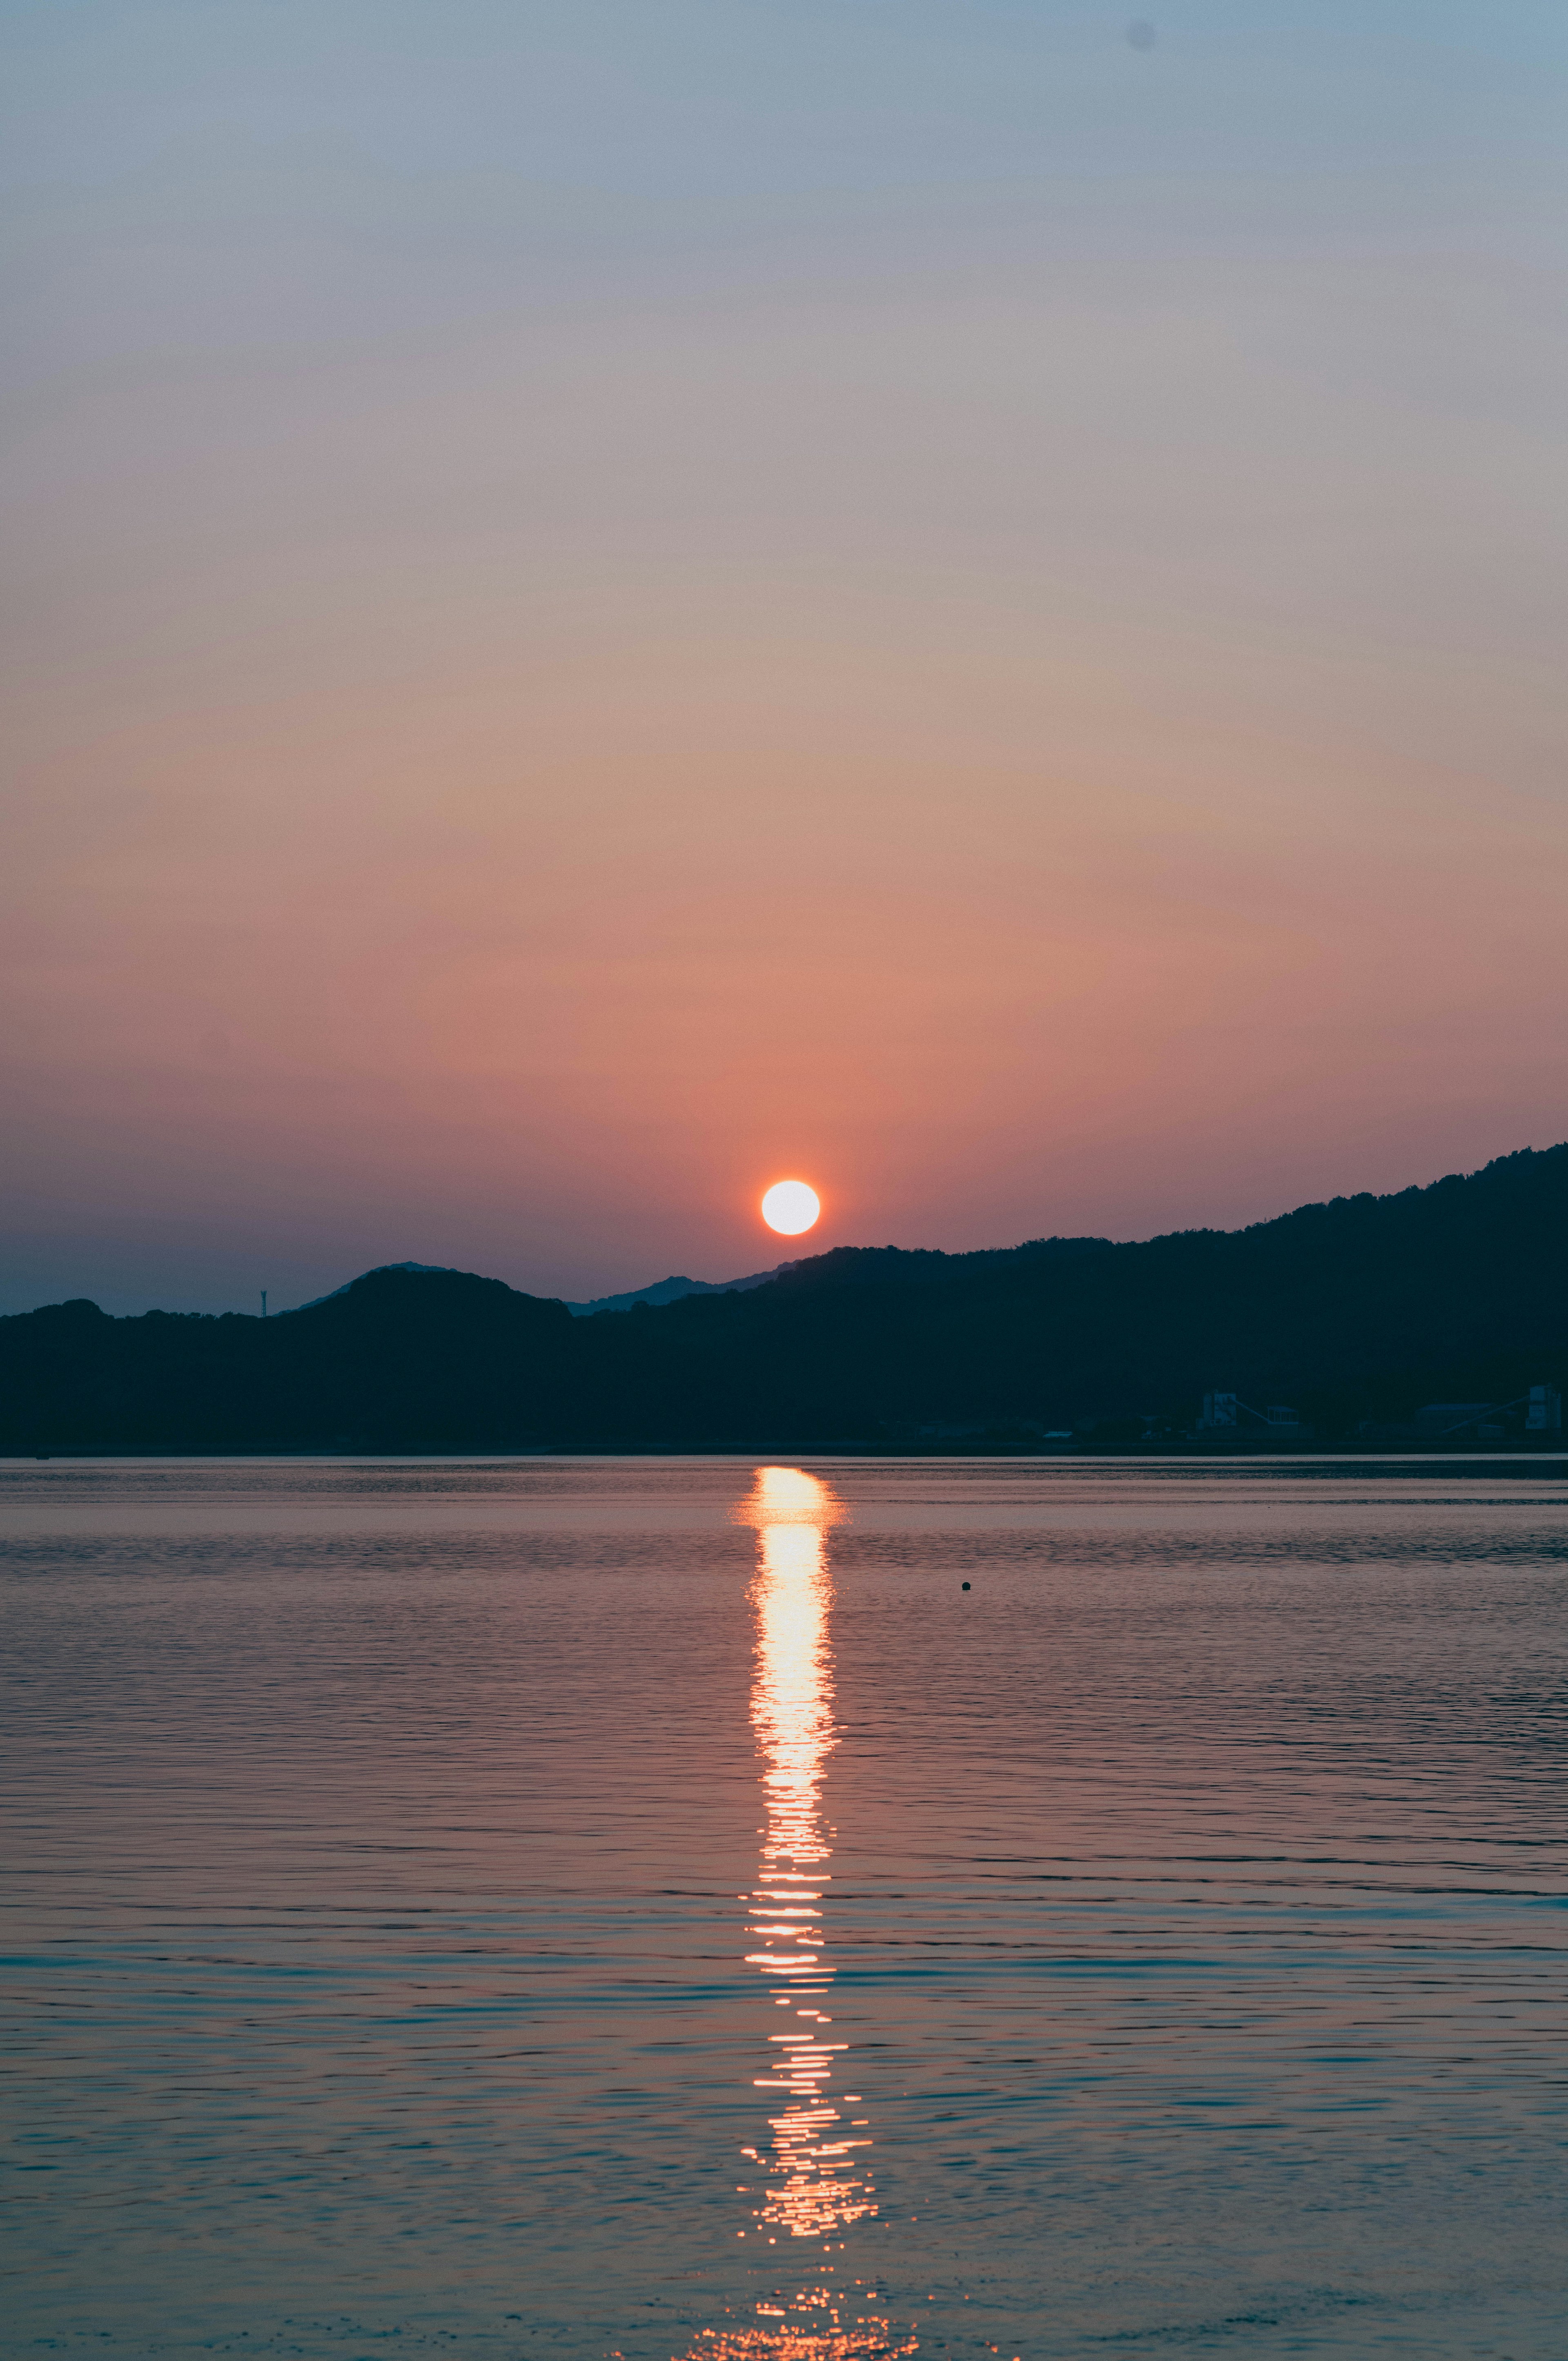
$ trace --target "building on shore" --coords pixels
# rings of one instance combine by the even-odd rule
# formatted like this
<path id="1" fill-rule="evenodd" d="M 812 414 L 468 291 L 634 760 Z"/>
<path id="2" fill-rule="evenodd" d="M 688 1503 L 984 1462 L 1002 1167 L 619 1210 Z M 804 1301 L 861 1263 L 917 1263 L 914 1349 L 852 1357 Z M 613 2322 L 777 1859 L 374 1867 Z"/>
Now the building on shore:
<path id="1" fill-rule="evenodd" d="M 1524 1430 L 1530 1433 L 1561 1433 L 1563 1427 L 1562 1392 L 1550 1384 L 1533 1384 L 1529 1389 Z"/>
<path id="2" fill-rule="evenodd" d="M 1234 1392 L 1217 1391 L 1204 1394 L 1202 1411 L 1194 1431 L 1199 1436 L 1300 1437 L 1309 1433 L 1295 1407 L 1274 1403 L 1257 1410 Z"/>

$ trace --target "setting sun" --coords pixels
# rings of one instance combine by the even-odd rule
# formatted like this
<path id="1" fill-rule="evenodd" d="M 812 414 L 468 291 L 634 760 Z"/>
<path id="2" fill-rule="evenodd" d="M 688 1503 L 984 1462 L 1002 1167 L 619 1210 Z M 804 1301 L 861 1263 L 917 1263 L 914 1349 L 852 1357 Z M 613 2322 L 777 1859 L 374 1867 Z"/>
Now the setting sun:
<path id="1" fill-rule="evenodd" d="M 799 1235 L 813 1226 L 820 1213 L 820 1202 L 816 1191 L 804 1182 L 787 1179 L 771 1186 L 762 1197 L 761 1208 L 764 1220 L 776 1232 L 789 1235 Z"/>

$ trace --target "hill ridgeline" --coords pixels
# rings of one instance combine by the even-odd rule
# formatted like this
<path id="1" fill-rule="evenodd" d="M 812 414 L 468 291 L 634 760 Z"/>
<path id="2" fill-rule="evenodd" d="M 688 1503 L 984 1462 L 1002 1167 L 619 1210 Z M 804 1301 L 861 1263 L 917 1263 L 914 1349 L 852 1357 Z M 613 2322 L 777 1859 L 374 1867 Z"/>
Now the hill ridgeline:
<path id="1" fill-rule="evenodd" d="M 1530 1387 L 1562 1389 L 1568 1366 L 1568 1145 L 1503 1157 L 1476 1173 L 1391 1195 L 1333 1199 L 1236 1232 L 1182 1232 L 1135 1244 L 1057 1238 L 968 1254 L 846 1247 L 800 1261 L 761 1281 L 586 1317 L 487 1278 L 409 1265 L 373 1270 L 321 1301 L 274 1318 L 157 1313 L 115 1320 L 80 1300 L 0 1320 L 0 1452 L 609 1448 L 1020 1445 L 1069 1433 L 1092 1445 L 1186 1437 L 1215 1390 L 1254 1406 L 1288 1405 L 1319 1442 L 1398 1436 L 1425 1404 L 1471 1411 L 1499 1403 L 1497 1434 L 1522 1434 Z M 1237 1440 L 1265 1429 L 1245 1407 Z"/>

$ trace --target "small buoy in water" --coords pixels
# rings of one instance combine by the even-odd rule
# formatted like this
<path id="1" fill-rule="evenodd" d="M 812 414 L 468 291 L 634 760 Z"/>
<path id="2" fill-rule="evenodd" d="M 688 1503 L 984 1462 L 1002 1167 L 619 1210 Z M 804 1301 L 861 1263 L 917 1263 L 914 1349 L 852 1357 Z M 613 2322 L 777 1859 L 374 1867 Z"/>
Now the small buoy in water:
<path id="1" fill-rule="evenodd" d="M 968 1591 L 971 1588 L 970 1581 L 966 1580 L 962 1584 L 963 1590 Z"/>

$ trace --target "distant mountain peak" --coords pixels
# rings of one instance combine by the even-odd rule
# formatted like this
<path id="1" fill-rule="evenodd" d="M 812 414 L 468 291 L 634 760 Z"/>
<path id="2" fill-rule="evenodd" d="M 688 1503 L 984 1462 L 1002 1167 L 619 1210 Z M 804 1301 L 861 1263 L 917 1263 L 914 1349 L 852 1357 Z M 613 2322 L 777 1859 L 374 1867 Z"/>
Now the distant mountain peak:
<path id="1" fill-rule="evenodd" d="M 744 1291 L 762 1286 L 795 1268 L 795 1262 L 785 1262 L 771 1269 L 724 1282 L 702 1282 L 682 1275 L 672 1276 L 641 1289 L 579 1302 L 567 1302 L 566 1309 L 576 1317 L 589 1317 L 602 1312 L 629 1311 L 642 1303 L 655 1309 L 690 1295 Z"/>
<path id="2" fill-rule="evenodd" d="M 656 1309 L 687 1296 L 745 1291 L 761 1286 L 799 1267 L 791 1260 L 770 1269 L 723 1282 L 707 1282 L 674 1274 L 641 1289 L 580 1302 L 567 1302 L 565 1309 L 575 1317 L 589 1317 L 600 1312 L 630 1311 L 641 1303 Z M 470 1276 L 449 1267 L 408 1260 L 374 1266 L 329 1293 L 293 1308 L 299 1311 L 312 1310 L 343 1297 L 367 1280 L 389 1274 L 411 1274 L 457 1277 Z"/>

